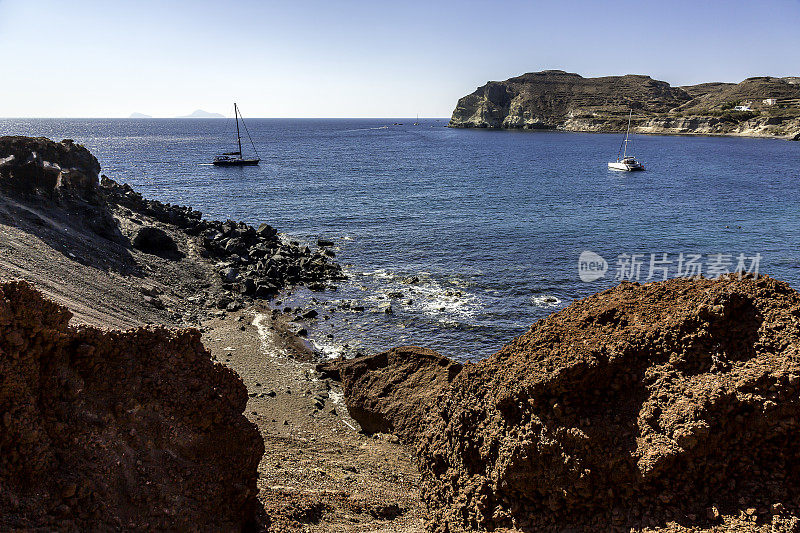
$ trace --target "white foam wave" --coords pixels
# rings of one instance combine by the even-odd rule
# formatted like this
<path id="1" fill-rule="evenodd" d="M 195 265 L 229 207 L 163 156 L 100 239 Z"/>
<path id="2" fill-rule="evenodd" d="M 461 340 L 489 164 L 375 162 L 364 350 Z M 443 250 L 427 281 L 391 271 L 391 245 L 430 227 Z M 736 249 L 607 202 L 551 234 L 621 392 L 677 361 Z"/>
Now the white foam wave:
<path id="1" fill-rule="evenodd" d="M 544 294 L 545 295 L 535 295 L 530 298 L 532 304 L 538 307 L 548 308 L 552 307 L 556 307 L 561 304 L 562 300 L 556 297 L 556 296 Z"/>
<path id="2" fill-rule="evenodd" d="M 335 359 L 347 354 L 347 350 L 341 345 L 333 343 L 328 343 L 315 339 L 311 339 L 311 342 L 317 352 L 319 352 L 324 358 L 331 359 Z"/>
<path id="3" fill-rule="evenodd" d="M 262 350 L 269 355 L 276 357 L 286 357 L 287 353 L 285 349 L 279 347 L 279 344 L 275 342 L 275 334 L 270 328 L 268 317 L 266 314 L 261 313 L 257 313 L 252 323 L 257 329 L 262 346 Z"/>

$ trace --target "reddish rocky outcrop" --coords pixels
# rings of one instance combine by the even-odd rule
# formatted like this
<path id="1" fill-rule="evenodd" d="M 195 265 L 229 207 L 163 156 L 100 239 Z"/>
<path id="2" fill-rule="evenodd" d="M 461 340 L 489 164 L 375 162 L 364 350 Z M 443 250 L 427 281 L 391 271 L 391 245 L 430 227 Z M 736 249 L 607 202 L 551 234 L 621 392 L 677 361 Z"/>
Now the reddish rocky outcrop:
<path id="1" fill-rule="evenodd" d="M 434 531 L 517 529 L 528 531 L 592 531 L 660 529 L 795 531 L 800 513 L 800 295 L 786 284 L 764 277 L 755 279 L 675 280 L 645 285 L 627 283 L 582 300 L 532 326 L 529 331 L 483 362 L 465 365 L 445 390 L 435 395 L 415 441 L 423 481 L 422 496 L 430 509 Z M 373 391 L 382 387 L 375 381 L 394 373 L 387 367 L 358 378 Z M 415 400 L 413 390 L 394 390 L 391 404 L 368 407 L 379 412 L 394 412 L 401 393 Z M 367 395 L 350 391 L 351 402 L 367 403 Z M 409 375 L 403 383 L 423 382 Z"/>
<path id="2" fill-rule="evenodd" d="M 342 382 L 347 407 L 351 415 L 361 426 L 364 431 L 371 433 L 390 433 L 396 435 L 406 442 L 412 442 L 416 436 L 431 404 L 461 370 L 462 366 L 431 350 L 417 347 L 400 347 L 381 353 L 348 360 L 340 360 L 318 366 L 319 370 Z"/>
<path id="3" fill-rule="evenodd" d="M 247 400 L 246 388 L 232 371 L 211 361 L 196 330 L 171 331 L 163 328 L 143 328 L 122 332 L 69 326 L 70 311 L 49 301 L 25 282 L 0 283 L 0 529 L 93 530 L 238 530 L 253 524 L 257 512 L 256 470 L 264 448 L 257 430 L 242 414 Z"/>

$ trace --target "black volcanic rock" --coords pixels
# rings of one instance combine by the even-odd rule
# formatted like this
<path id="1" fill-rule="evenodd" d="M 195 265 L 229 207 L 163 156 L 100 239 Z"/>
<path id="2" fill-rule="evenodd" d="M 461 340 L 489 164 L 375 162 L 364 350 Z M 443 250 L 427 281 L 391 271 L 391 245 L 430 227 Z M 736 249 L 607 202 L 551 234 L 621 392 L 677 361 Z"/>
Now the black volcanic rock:
<path id="1" fill-rule="evenodd" d="M 110 240 L 121 241 L 122 237 L 108 207 L 106 200 L 99 187 L 98 176 L 100 165 L 97 159 L 84 147 L 68 139 L 58 143 L 44 137 L 36 138 L 17 136 L 0 137 L 0 193 L 38 204 L 45 209 L 56 207 L 76 216 L 87 229 Z"/>
<path id="2" fill-rule="evenodd" d="M 6 192 L 43 195 L 49 197 L 68 195 L 92 202 L 97 202 L 97 188 L 100 165 L 96 158 L 84 147 L 68 139 L 57 143 L 46 138 L 35 138 L 19 136 L 0 137 L 0 190 Z"/>
<path id="3" fill-rule="evenodd" d="M 131 241 L 133 247 L 148 253 L 164 256 L 173 256 L 178 254 L 178 250 L 175 242 L 166 232 L 159 228 L 148 226 L 138 229 Z"/>

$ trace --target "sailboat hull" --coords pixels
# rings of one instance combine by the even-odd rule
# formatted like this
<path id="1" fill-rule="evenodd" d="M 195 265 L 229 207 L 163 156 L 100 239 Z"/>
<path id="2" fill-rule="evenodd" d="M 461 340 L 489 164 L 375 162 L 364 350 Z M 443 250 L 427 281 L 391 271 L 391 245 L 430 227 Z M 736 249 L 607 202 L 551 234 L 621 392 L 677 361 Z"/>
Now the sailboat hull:
<path id="1" fill-rule="evenodd" d="M 624 171 L 642 171 L 646 169 L 643 165 L 636 163 L 633 164 L 621 162 L 609 162 L 607 167 L 611 170 Z"/>
<path id="2" fill-rule="evenodd" d="M 219 166 L 227 167 L 236 166 L 254 166 L 259 164 L 260 159 L 231 159 L 229 160 L 214 160 L 212 165 Z"/>

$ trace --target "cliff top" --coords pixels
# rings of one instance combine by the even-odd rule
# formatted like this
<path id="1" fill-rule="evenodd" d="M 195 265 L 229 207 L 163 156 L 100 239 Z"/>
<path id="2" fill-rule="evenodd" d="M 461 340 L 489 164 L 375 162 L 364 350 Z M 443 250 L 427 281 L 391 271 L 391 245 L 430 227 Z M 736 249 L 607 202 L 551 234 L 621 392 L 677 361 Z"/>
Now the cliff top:
<path id="1" fill-rule="evenodd" d="M 773 136 L 800 139 L 800 78 L 761 76 L 749 78 L 739 83 L 712 82 L 680 87 L 640 74 L 628 74 L 620 76 L 586 77 L 560 69 L 526 73 L 503 81 L 490 81 L 459 100 L 451 118 L 450 126 L 459 127 L 547 129 L 562 129 L 574 131 L 620 131 L 627 127 L 628 114 L 632 109 L 634 116 L 634 130 L 649 133 L 692 133 Z M 685 117 L 704 117 L 699 121 L 679 121 Z"/>

